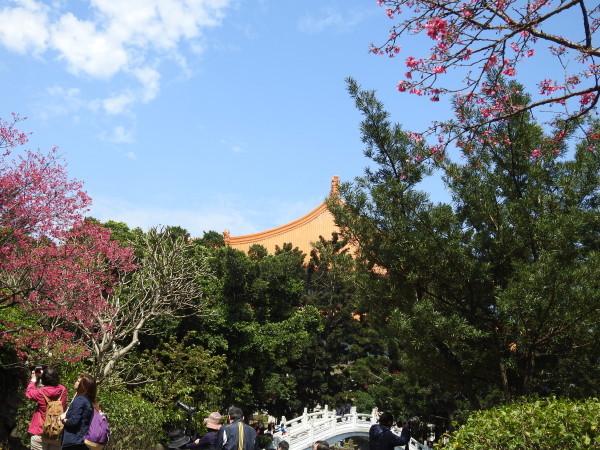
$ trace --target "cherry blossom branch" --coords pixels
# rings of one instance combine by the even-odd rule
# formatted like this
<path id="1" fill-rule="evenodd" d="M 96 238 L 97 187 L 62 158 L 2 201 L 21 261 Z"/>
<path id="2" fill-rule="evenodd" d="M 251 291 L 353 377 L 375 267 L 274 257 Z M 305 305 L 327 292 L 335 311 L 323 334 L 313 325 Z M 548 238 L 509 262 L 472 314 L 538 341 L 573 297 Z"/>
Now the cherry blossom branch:
<path id="1" fill-rule="evenodd" d="M 462 122 L 434 124 L 419 136 L 436 133 L 447 142 L 440 142 L 444 148 L 454 134 L 459 137 L 524 112 L 545 111 L 555 119 L 549 123 L 564 122 L 577 122 L 597 108 L 600 91 L 600 65 L 596 64 L 595 58 L 600 57 L 600 48 L 593 47 L 593 37 L 600 27 L 600 6 L 596 5 L 590 12 L 583 0 L 570 0 L 554 5 L 548 0 L 475 0 L 468 2 L 461 0 L 379 0 L 380 7 L 385 5 L 387 17 L 400 22 L 393 25 L 385 44 L 371 47 L 371 52 L 395 58 L 402 52 L 398 42 L 401 37 L 424 33 L 432 40 L 433 46 L 427 55 L 420 57 L 408 56 L 405 61 L 408 70 L 397 86 L 398 91 L 426 97 L 437 103 L 442 95 L 454 95 L 456 101 L 470 108 L 477 108 L 481 113 L 478 123 Z M 512 105 L 510 92 L 498 96 L 507 80 L 517 76 L 519 63 L 536 56 L 536 48 L 545 43 L 550 45 L 549 49 L 562 69 L 564 83 L 547 78 L 538 82 L 539 92 L 516 106 Z M 560 33 L 551 29 L 564 14 L 569 14 L 577 6 L 583 19 L 581 28 L 585 38 L 579 43 Z M 452 69 L 466 72 L 462 83 L 457 86 L 444 85 L 445 75 Z M 561 105 L 561 109 L 543 111 L 545 105 Z M 570 56 L 575 62 L 575 72 L 568 62 Z"/>

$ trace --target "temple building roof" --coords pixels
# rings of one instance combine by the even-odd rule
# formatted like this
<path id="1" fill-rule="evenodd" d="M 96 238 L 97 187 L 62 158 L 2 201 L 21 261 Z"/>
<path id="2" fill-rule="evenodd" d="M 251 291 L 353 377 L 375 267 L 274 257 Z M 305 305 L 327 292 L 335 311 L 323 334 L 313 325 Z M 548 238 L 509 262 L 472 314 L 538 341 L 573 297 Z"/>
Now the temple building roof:
<path id="1" fill-rule="evenodd" d="M 269 253 L 273 253 L 276 246 L 282 247 L 284 243 L 290 243 L 308 255 L 312 248 L 312 243 L 318 241 L 320 236 L 330 240 L 332 232 L 338 232 L 339 230 L 335 223 L 333 216 L 329 211 L 325 200 L 310 212 L 288 223 L 256 233 L 237 236 L 231 236 L 228 230 L 223 233 L 226 245 L 245 252 L 253 245 L 258 244 L 264 246 Z M 329 197 L 338 196 L 339 176 L 333 176 L 331 183 Z"/>

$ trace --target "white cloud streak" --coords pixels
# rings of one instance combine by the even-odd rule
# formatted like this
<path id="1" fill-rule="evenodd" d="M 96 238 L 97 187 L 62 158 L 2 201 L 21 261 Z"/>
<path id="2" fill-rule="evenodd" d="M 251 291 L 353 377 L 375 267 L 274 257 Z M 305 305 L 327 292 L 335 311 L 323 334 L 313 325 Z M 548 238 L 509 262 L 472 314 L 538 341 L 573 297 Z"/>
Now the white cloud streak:
<path id="1" fill-rule="evenodd" d="M 13 0 L 0 10 L 0 44 L 9 50 L 23 54 L 31 53 L 37 55 L 50 53 L 65 63 L 71 73 L 104 80 L 109 80 L 119 74 L 128 75 L 138 82 L 141 88 L 107 99 L 103 109 L 110 114 L 124 113 L 133 102 L 148 102 L 156 98 L 160 89 L 160 62 L 165 58 L 179 60 L 182 67 L 186 67 L 186 63 L 178 48 L 184 43 L 193 49 L 205 29 L 219 25 L 231 0 L 86 0 L 91 13 L 87 18 L 77 17 L 74 12 L 63 9 L 66 2 L 54 2 L 48 5 L 34 0 Z"/>
<path id="2" fill-rule="evenodd" d="M 106 135 L 102 136 L 104 140 L 117 144 L 130 144 L 135 142 L 133 131 L 129 130 L 119 124 L 118 126 L 114 127 L 112 131 Z M 135 159 L 135 157 L 132 158 L 128 156 L 129 159 Z"/>
<path id="3" fill-rule="evenodd" d="M 245 214 L 237 208 L 221 205 L 206 205 L 202 208 L 193 209 L 187 208 L 168 208 L 156 206 L 131 204 L 119 200 L 104 198 L 96 198 L 91 211 L 93 216 L 102 221 L 114 220 L 123 222 L 132 227 L 139 227 L 146 230 L 154 226 L 167 225 L 180 226 L 188 230 L 193 237 L 201 237 L 203 232 L 212 230 L 220 232 L 227 230 L 234 230 L 238 234 L 248 233 L 256 231 L 257 227 L 245 218 Z"/>
<path id="4" fill-rule="evenodd" d="M 306 15 L 300 18 L 297 24 L 298 30 L 304 33 L 311 34 L 317 34 L 323 32 L 332 30 L 338 32 L 345 32 L 350 30 L 361 23 L 366 17 L 367 13 L 358 11 L 341 12 L 332 8 L 323 8 L 320 13 L 312 15 Z"/>
<path id="5" fill-rule="evenodd" d="M 135 102 L 136 98 L 134 94 L 128 91 L 122 93 L 111 96 L 100 101 L 105 112 L 112 115 L 121 114 L 127 111 L 131 105 Z"/>

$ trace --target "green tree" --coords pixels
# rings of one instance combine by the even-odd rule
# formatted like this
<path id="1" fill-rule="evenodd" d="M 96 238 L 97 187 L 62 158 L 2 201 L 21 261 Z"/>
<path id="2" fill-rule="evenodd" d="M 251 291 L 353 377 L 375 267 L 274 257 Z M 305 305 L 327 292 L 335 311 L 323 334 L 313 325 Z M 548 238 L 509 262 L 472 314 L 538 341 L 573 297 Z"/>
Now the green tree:
<path id="1" fill-rule="evenodd" d="M 270 255 L 258 248 L 250 256 L 227 247 L 218 249 L 213 260 L 215 273 L 221 285 L 221 289 L 217 303 L 223 315 L 223 328 L 220 332 L 226 341 L 228 373 L 224 389 L 224 404 L 239 404 L 250 410 L 265 409 L 276 415 L 287 414 L 302 407 L 295 395 L 298 388 L 295 372 L 296 364 L 312 340 L 320 325 L 320 316 L 315 308 L 303 306 L 302 301 L 305 289 L 306 272 L 304 266 L 304 254 L 287 243 Z"/>
<path id="2" fill-rule="evenodd" d="M 344 237 L 359 243 L 358 262 L 373 272 L 366 287 L 370 295 L 369 317 L 378 322 L 391 341 L 396 341 L 398 370 L 407 374 L 406 385 L 433 386 L 432 390 L 415 389 L 426 395 L 428 407 L 440 414 L 450 414 L 461 408 L 476 408 L 521 394 L 554 392 L 569 395 L 588 395 L 597 391 L 599 348 L 598 344 L 600 217 L 598 207 L 600 161 L 597 147 L 593 152 L 579 146 L 572 158 L 524 114 L 496 124 L 493 134 L 463 145 L 464 160 L 454 162 L 441 154 L 424 154 L 426 148 L 389 120 L 388 114 L 372 92 L 362 90 L 350 79 L 348 88 L 364 118 L 361 127 L 366 155 L 375 163 L 352 185 L 342 185 L 342 202 L 329 203 Z M 434 169 L 440 170 L 453 199 L 453 204 L 433 204 L 419 187 Z M 526 98 L 514 84 L 515 101 Z M 474 109 L 461 114 L 479 114 Z"/>

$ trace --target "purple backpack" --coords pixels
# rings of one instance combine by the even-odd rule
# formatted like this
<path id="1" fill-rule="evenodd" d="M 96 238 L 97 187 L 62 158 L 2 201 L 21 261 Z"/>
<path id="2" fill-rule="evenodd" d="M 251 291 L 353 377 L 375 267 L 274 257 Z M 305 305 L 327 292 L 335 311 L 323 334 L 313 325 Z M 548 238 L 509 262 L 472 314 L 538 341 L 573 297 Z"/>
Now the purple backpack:
<path id="1" fill-rule="evenodd" d="M 97 411 L 94 407 L 93 415 L 88 432 L 85 439 L 92 442 L 100 444 L 105 444 L 109 441 L 110 431 L 108 421 L 104 413 Z"/>

